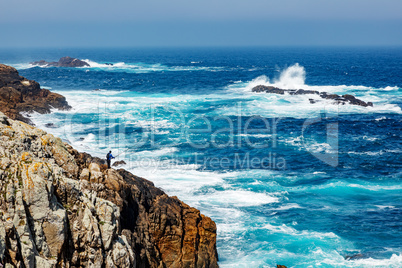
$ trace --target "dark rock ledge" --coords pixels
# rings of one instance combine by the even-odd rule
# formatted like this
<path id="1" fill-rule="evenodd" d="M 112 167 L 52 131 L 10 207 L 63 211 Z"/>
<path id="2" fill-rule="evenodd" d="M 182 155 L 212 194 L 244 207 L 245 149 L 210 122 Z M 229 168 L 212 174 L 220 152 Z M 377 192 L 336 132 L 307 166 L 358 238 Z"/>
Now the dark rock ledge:
<path id="1" fill-rule="evenodd" d="M 68 104 L 64 96 L 49 91 L 49 90 L 41 88 L 39 84 L 35 81 L 27 79 L 19 75 L 18 71 L 14 68 L 6 65 L 0 64 L 0 111 L 12 119 L 20 120 L 26 123 L 32 123 L 28 118 L 21 115 L 21 112 L 31 112 L 35 111 L 41 113 L 50 113 L 52 107 L 62 110 L 67 110 L 71 108 Z"/>
<path id="2" fill-rule="evenodd" d="M 273 86 L 267 86 L 259 85 L 253 88 L 252 87 L 252 92 L 256 92 L 258 93 L 263 92 L 268 93 L 279 94 L 284 95 L 285 93 L 291 95 L 301 95 L 312 94 L 317 95 L 322 98 L 332 100 L 337 104 L 341 104 L 343 105 L 347 103 L 349 104 L 361 106 L 366 107 L 370 106 L 370 107 L 374 106 L 372 102 L 365 102 L 357 98 L 352 95 L 346 94 L 341 96 L 336 94 L 331 94 L 331 93 L 300 89 L 294 90 L 281 89 Z M 310 103 L 315 103 L 318 101 L 313 99 L 309 99 Z"/>

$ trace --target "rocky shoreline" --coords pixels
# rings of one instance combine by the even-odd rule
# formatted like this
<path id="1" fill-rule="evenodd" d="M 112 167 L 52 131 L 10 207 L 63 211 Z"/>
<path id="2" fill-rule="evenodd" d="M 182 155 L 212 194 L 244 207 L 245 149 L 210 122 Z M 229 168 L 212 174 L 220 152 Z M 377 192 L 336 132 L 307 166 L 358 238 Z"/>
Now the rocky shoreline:
<path id="1" fill-rule="evenodd" d="M 136 176 L 123 169 L 107 169 L 104 160 L 77 151 L 60 139 L 23 122 L 33 123 L 19 113 L 23 111 L 50 112 L 51 108 L 69 109 L 68 104 L 63 96 L 41 89 L 38 83 L 21 77 L 15 69 L 4 65 L 0 65 L 0 189 L 0 263 L 8 267 L 218 267 L 218 256 L 216 248 L 216 225 L 209 217 L 202 215 L 200 211 L 185 204 L 176 197 L 170 197 L 148 180 Z"/>
<path id="2" fill-rule="evenodd" d="M 21 112 L 27 112 L 50 113 L 51 109 L 54 108 L 62 110 L 67 110 L 71 108 L 68 104 L 64 96 L 50 91 L 46 89 L 40 88 L 40 84 L 35 81 L 27 79 L 19 75 L 18 71 L 14 68 L 6 65 L 0 64 L 0 111 L 12 119 L 19 120 L 23 122 L 32 124 L 32 122 L 26 117 L 21 114 Z"/>

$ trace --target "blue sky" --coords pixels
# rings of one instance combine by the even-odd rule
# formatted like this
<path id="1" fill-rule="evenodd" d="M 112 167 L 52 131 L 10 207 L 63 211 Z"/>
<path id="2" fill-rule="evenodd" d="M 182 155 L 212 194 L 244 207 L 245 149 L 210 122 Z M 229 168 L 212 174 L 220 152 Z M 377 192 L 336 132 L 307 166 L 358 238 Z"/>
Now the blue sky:
<path id="1" fill-rule="evenodd" d="M 242 0 L 205 0 L 201 1 L 181 0 L 152 0 L 144 1 L 122 0 L 35 0 L 17 0 L 7 1 L 3 0 L 0 5 L 0 47 L 122 47 L 145 46 L 359 46 L 402 45 L 402 0 Z"/>

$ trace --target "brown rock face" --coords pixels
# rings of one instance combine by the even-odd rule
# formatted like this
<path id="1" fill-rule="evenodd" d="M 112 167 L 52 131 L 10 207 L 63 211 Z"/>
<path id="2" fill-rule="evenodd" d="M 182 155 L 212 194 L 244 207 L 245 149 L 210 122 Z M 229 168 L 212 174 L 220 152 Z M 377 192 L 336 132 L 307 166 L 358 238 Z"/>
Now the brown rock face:
<path id="1" fill-rule="evenodd" d="M 41 113 L 49 113 L 51 108 L 56 108 L 62 110 L 66 110 L 71 108 L 64 97 L 59 94 L 51 92 L 46 89 L 41 89 L 39 83 L 32 80 L 29 80 L 19 75 L 17 70 L 14 68 L 6 65 L 0 64 L 0 111 L 2 112 L 12 119 L 16 119 L 27 123 L 31 123 L 29 119 L 21 115 L 20 112 L 30 112 L 35 111 Z"/>
<path id="2" fill-rule="evenodd" d="M 174 197 L 170 197 L 148 180 L 138 177 L 122 169 L 117 170 L 105 168 L 105 160 L 93 157 L 85 153 L 80 153 L 54 136 L 24 123 L 12 120 L 0 113 L 0 263 L 20 267 L 156 267 L 218 267 L 218 257 L 216 249 L 216 225 L 210 218 L 200 214 L 199 210 L 191 207 Z"/>

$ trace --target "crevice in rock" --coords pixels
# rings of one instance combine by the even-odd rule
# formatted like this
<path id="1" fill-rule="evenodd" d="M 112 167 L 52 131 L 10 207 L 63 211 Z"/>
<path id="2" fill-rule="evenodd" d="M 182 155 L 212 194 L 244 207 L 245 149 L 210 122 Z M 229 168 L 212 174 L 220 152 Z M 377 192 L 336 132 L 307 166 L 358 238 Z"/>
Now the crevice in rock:
<path id="1" fill-rule="evenodd" d="M 183 252 L 184 238 L 186 233 L 185 230 L 184 212 L 184 210 L 181 204 L 180 205 L 180 217 L 182 228 L 182 234 L 180 242 L 180 252 L 181 258 L 180 260 L 181 262 L 184 254 Z"/>
<path id="2" fill-rule="evenodd" d="M 34 221 L 32 216 L 29 210 L 28 206 L 25 201 L 26 200 L 22 199 L 22 203 L 24 208 L 25 214 L 25 216 L 29 230 L 30 233 L 29 234 L 33 239 L 32 238 L 32 242 L 36 251 L 35 253 L 36 253 L 39 255 L 40 250 L 38 249 L 36 244 L 35 241 L 34 236 L 36 236 L 36 234 L 34 228 Z"/>
<path id="3" fill-rule="evenodd" d="M 195 252 L 196 250 L 195 259 L 195 263 L 197 266 L 198 260 L 199 245 L 200 241 L 200 233 L 199 235 L 200 229 L 200 224 L 201 220 L 202 220 L 200 215 L 198 215 L 196 222 L 197 229 L 195 243 Z"/>

